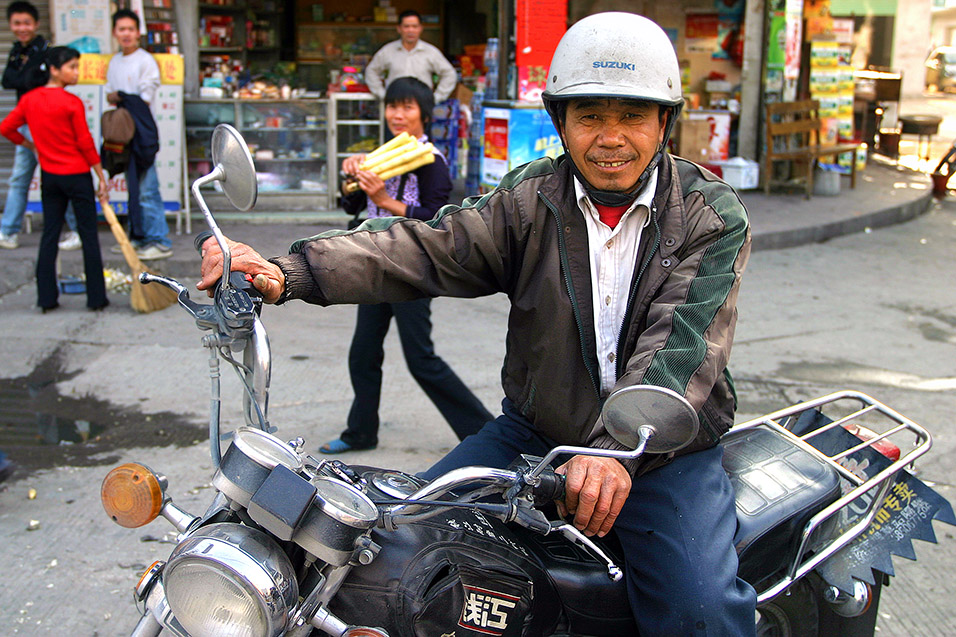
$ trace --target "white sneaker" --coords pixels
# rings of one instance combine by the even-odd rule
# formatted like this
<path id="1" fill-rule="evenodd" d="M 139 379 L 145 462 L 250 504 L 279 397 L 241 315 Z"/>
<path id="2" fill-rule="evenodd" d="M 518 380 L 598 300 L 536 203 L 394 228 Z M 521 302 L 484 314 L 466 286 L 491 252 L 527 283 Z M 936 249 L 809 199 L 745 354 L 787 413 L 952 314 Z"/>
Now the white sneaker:
<path id="1" fill-rule="evenodd" d="M 151 244 L 141 248 L 137 248 L 136 252 L 140 259 L 147 260 L 154 260 L 163 259 L 171 257 L 173 253 L 171 249 L 162 246 L 158 244 Z"/>
<path id="2" fill-rule="evenodd" d="M 18 239 L 18 235 L 16 233 L 12 234 L 7 234 L 0 232 L 0 248 L 11 249 L 15 249 L 19 247 Z"/>
<path id="3" fill-rule="evenodd" d="M 69 251 L 80 249 L 82 245 L 79 235 L 74 231 L 68 231 L 63 236 L 61 240 L 59 241 L 58 246 L 60 250 Z"/>

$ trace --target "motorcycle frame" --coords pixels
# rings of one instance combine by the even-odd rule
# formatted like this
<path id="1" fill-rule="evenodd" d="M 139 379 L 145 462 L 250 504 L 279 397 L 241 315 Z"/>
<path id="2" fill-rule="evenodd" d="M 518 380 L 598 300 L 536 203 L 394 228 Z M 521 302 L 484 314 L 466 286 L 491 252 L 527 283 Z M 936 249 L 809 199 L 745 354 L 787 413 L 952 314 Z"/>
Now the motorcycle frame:
<path id="1" fill-rule="evenodd" d="M 926 429 L 884 404 L 861 392 L 845 390 L 797 404 L 737 425 L 730 431 L 740 431 L 764 426 L 774 431 L 796 446 L 820 459 L 855 487 L 812 517 L 805 525 L 787 572 L 781 579 L 758 594 L 758 605 L 772 600 L 865 532 L 888 495 L 898 473 L 928 451 L 932 444 L 932 437 Z M 895 424 L 892 428 L 851 448 L 830 456 L 813 447 L 807 440 L 868 414 L 878 415 Z M 841 465 L 839 460 L 885 439 L 907 433 L 914 435 L 912 448 L 877 474 L 864 480 Z M 809 549 L 812 534 L 826 521 L 872 490 L 877 490 L 866 510 L 856 522 L 809 557 L 803 559 Z M 781 422 L 805 411 L 849 400 L 863 405 L 848 415 L 801 436 L 795 434 Z"/>

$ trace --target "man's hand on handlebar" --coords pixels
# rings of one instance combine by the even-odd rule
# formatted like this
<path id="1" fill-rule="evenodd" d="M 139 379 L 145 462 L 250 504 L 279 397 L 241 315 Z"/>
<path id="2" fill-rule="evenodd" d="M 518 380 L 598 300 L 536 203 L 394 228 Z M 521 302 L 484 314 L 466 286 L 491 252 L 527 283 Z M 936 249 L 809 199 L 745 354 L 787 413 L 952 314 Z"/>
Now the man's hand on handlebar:
<path id="1" fill-rule="evenodd" d="M 276 303 L 284 290 L 285 277 L 278 266 L 268 261 L 248 245 L 227 239 L 231 255 L 231 270 L 245 273 L 251 275 L 253 285 L 262 295 L 264 301 L 268 303 Z M 201 269 L 202 279 L 197 285 L 198 290 L 205 290 L 211 298 L 216 284 L 222 275 L 223 256 L 215 237 L 210 237 L 201 246 L 202 264 Z"/>
<path id="2" fill-rule="evenodd" d="M 590 456 L 575 456 L 555 471 L 566 476 L 566 493 L 564 503 L 558 502 L 559 511 L 564 517 L 568 514 L 574 515 L 573 525 L 588 536 L 597 535 L 602 538 L 612 527 L 630 492 L 631 486 L 631 477 L 621 463 L 614 459 Z"/>

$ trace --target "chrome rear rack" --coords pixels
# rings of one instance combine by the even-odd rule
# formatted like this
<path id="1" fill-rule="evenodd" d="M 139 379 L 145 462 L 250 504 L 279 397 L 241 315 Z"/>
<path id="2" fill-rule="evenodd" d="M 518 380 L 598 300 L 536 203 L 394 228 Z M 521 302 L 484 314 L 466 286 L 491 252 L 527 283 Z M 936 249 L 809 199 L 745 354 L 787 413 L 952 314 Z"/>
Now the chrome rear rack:
<path id="1" fill-rule="evenodd" d="M 805 451 L 812 454 L 833 468 L 850 485 L 850 490 L 812 517 L 803 528 L 800 542 L 788 571 L 783 578 L 758 594 L 758 605 L 770 601 L 865 532 L 872 522 L 889 494 L 898 473 L 928 451 L 932 444 L 932 437 L 923 427 L 884 404 L 861 392 L 846 390 L 794 405 L 737 425 L 730 431 L 739 431 L 764 426 L 774 431 Z M 841 465 L 839 460 L 891 437 L 899 438 L 909 433 L 914 438 L 908 452 L 900 444 L 900 457 L 875 475 L 865 480 Z M 874 420 L 880 421 L 889 428 L 851 448 L 829 456 L 813 446 L 807 441 L 827 431 L 864 418 L 868 429 Z M 847 529 L 808 557 L 811 536 L 827 520 L 873 490 L 874 495 L 863 514 Z M 861 405 L 848 414 L 802 436 L 796 435 L 788 429 L 797 421 L 792 417 L 811 409 L 822 410 L 823 406 L 839 404 L 853 403 Z"/>

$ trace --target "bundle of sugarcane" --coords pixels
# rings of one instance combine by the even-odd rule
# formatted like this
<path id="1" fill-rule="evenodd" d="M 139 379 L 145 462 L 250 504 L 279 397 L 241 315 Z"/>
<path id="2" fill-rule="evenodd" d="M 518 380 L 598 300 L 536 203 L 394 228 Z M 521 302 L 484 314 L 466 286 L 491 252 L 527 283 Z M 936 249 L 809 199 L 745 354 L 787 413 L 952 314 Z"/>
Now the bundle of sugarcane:
<path id="1" fill-rule="evenodd" d="M 370 171 L 378 175 L 383 181 L 388 179 L 411 171 L 435 161 L 434 148 L 431 143 L 422 143 L 405 131 L 368 154 L 359 169 Z M 350 180 L 345 186 L 345 192 L 350 193 L 359 190 L 359 182 Z"/>

